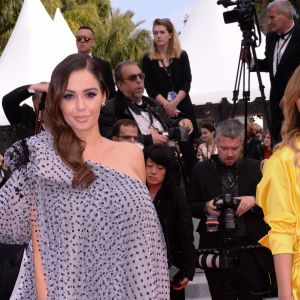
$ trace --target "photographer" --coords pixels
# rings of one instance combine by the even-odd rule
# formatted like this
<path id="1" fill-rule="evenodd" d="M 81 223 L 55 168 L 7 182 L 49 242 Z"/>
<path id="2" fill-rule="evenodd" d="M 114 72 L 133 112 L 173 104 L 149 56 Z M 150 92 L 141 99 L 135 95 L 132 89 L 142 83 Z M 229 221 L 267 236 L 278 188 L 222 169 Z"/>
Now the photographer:
<path id="1" fill-rule="evenodd" d="M 233 258 L 232 264 L 226 268 L 206 268 L 205 271 L 211 295 L 213 300 L 242 299 L 262 299 L 270 289 L 270 274 L 274 272 L 271 253 L 265 248 L 239 250 L 244 246 L 257 244 L 258 240 L 268 232 L 269 228 L 263 220 L 263 214 L 260 208 L 255 205 L 255 199 L 256 187 L 261 178 L 260 165 L 259 161 L 241 157 L 243 148 L 244 132 L 244 127 L 237 119 L 227 119 L 218 125 L 216 131 L 216 142 L 219 154 L 206 161 L 196 164 L 191 176 L 190 189 L 190 204 L 193 217 L 202 219 L 197 230 L 200 234 L 200 249 L 211 248 L 217 248 L 222 253 L 226 252 L 229 257 L 219 257 L 228 261 Z M 220 206 L 216 207 L 214 199 L 219 197 L 223 199 L 225 194 L 229 194 L 232 201 L 238 203 L 231 205 L 233 224 L 221 223 L 226 218 L 224 212 Z M 220 223 L 218 231 L 208 233 L 206 224 L 207 216 L 217 216 Z M 227 230 L 232 224 L 235 229 Z"/>
<path id="2" fill-rule="evenodd" d="M 115 97 L 107 101 L 101 112 L 99 119 L 99 123 L 101 130 L 101 134 L 107 138 L 111 138 L 113 133 L 113 127 L 116 121 L 123 119 L 131 119 L 136 121 L 139 129 L 139 137 L 138 141 L 145 146 L 153 144 L 167 144 L 170 139 L 174 138 L 173 133 L 174 129 L 181 127 L 185 127 L 189 136 L 193 131 L 192 122 L 188 119 L 179 116 L 179 118 L 169 118 L 165 113 L 162 107 L 153 99 L 143 96 L 144 90 L 144 75 L 136 62 L 132 61 L 125 61 L 118 64 L 115 70 L 115 78 L 118 89 Z M 180 147 L 188 174 L 190 173 L 196 160 L 192 144 L 189 142 L 179 142 Z"/>

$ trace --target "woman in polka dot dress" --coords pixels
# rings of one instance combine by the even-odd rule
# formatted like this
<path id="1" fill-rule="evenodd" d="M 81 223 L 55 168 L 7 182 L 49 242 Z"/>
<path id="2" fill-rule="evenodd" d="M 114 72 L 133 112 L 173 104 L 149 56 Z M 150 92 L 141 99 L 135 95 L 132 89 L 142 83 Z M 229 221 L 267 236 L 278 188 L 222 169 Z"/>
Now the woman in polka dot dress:
<path id="1" fill-rule="evenodd" d="M 138 299 L 165 300 L 169 299 L 169 280 L 167 268 L 165 244 L 157 216 L 145 184 L 145 172 L 142 153 L 138 147 L 130 143 L 116 143 L 102 137 L 99 132 L 98 119 L 101 108 L 105 101 L 107 93 L 102 76 L 96 63 L 90 56 L 82 54 L 73 54 L 64 59 L 55 69 L 52 75 L 47 97 L 45 115 L 45 133 L 17 143 L 7 151 L 4 159 L 13 172 L 12 176 L 0 191 L 0 243 L 30 243 L 24 255 L 20 272 L 11 299 L 19 299 L 110 300 Z"/>

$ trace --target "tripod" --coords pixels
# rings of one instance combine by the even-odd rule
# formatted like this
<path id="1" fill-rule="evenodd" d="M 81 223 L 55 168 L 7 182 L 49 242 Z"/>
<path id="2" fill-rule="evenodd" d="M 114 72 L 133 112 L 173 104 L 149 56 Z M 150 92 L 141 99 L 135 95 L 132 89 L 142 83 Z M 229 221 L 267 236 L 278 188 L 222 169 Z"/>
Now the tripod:
<path id="1" fill-rule="evenodd" d="M 244 118 L 245 130 L 244 149 L 246 154 L 247 136 L 247 131 L 248 109 L 248 103 L 250 100 L 250 73 L 251 69 L 250 65 L 251 61 L 251 57 L 253 57 L 256 72 L 261 96 L 259 98 L 262 102 L 264 108 L 264 112 L 266 117 L 267 124 L 270 134 L 272 143 L 273 145 L 273 138 L 271 134 L 270 127 L 271 123 L 265 96 L 264 91 L 264 86 L 262 83 L 255 47 L 256 47 L 255 42 L 253 38 L 254 33 L 250 30 L 243 30 L 243 38 L 241 42 L 241 46 L 239 59 L 232 100 L 233 100 L 232 118 L 234 118 L 236 110 L 236 105 L 238 101 L 240 83 L 242 78 L 243 93 L 242 94 L 242 99 L 241 99 L 244 103 Z M 249 69 L 246 72 L 246 66 Z"/>

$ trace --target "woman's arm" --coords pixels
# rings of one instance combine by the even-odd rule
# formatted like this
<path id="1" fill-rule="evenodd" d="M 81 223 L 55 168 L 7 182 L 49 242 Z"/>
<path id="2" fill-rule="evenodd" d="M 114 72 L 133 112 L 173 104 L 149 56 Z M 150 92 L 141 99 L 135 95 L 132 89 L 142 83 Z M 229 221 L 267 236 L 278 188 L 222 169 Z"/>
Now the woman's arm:
<path id="1" fill-rule="evenodd" d="M 277 279 L 278 291 L 279 300 L 291 300 L 293 299 L 292 294 L 291 284 L 292 280 L 291 278 L 292 270 L 292 254 L 275 254 L 273 256 L 276 274 Z"/>
<path id="2" fill-rule="evenodd" d="M 38 242 L 38 238 L 37 227 L 33 223 L 32 228 L 32 238 L 33 250 L 34 270 L 35 286 L 38 300 L 47 300 L 47 294 L 46 283 L 44 274 L 43 270 L 41 254 Z"/>

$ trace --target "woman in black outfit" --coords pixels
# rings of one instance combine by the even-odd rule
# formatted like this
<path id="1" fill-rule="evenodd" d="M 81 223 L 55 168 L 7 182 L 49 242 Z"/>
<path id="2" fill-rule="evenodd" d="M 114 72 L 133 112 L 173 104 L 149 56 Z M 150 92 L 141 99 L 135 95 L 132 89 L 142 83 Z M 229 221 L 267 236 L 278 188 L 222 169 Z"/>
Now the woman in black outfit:
<path id="1" fill-rule="evenodd" d="M 149 191 L 158 214 L 159 218 L 164 234 L 168 252 L 168 260 L 170 271 L 170 275 L 172 271 L 174 278 L 170 278 L 171 282 L 171 300 L 184 300 L 185 296 L 184 289 L 187 285 L 189 281 L 193 279 L 196 261 L 194 244 L 193 243 L 193 226 L 191 213 L 183 190 L 179 187 L 180 179 L 179 167 L 173 150 L 166 145 L 161 145 L 155 144 L 144 149 L 146 168 L 146 180 Z"/>
<path id="2" fill-rule="evenodd" d="M 188 56 L 186 52 L 181 49 L 177 33 L 173 25 L 169 19 L 155 19 L 153 25 L 153 43 L 150 52 L 144 55 L 142 63 L 143 72 L 145 73 L 145 87 L 149 96 L 157 100 L 164 108 L 167 114 L 174 117 L 178 112 L 178 110 L 185 114 L 193 123 L 194 129 L 193 137 L 195 138 L 199 137 L 199 131 L 197 127 L 195 116 L 189 93 L 192 77 Z"/>

